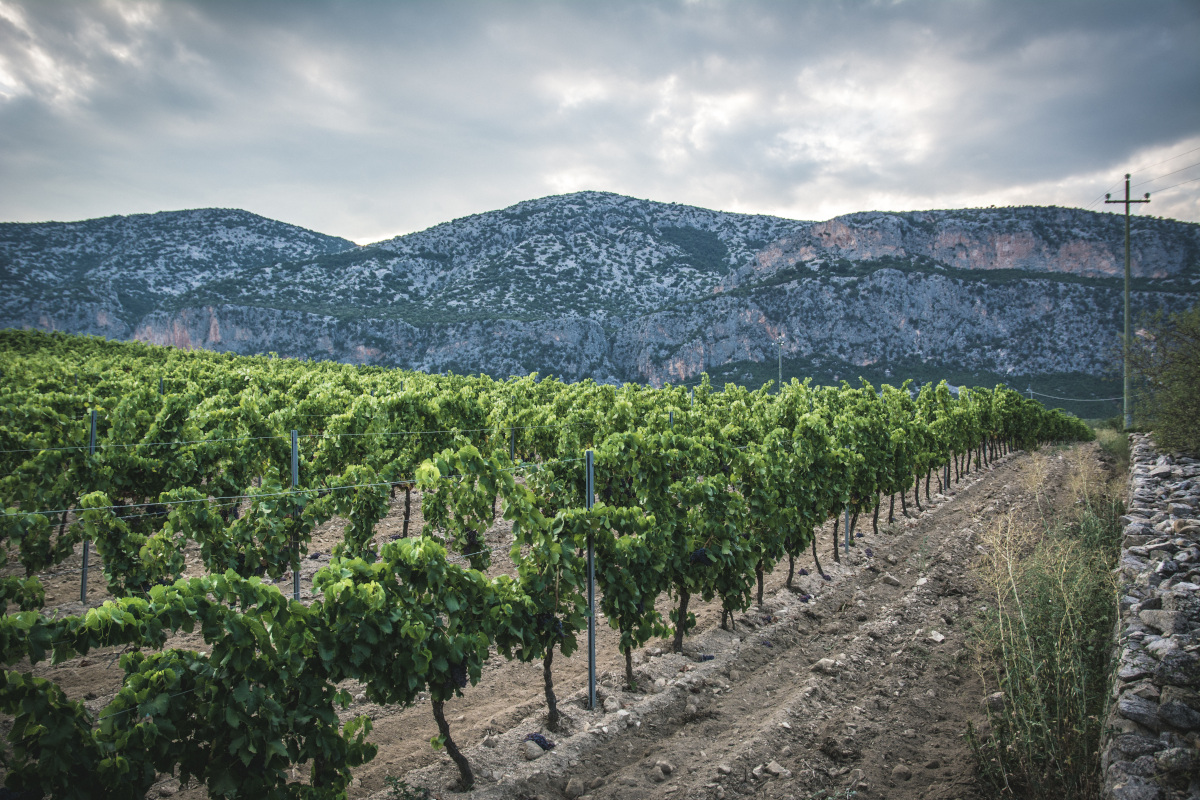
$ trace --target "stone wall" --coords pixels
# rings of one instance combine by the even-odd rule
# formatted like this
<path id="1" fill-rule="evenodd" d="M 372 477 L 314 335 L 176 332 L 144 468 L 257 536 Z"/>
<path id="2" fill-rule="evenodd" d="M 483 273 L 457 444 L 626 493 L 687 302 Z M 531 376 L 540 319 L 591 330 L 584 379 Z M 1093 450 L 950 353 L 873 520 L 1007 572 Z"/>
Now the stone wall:
<path id="1" fill-rule="evenodd" d="M 1200 459 L 1157 453 L 1149 436 L 1136 434 L 1131 437 L 1131 476 L 1120 563 L 1117 572 L 1120 612 L 1117 631 L 1119 659 L 1113 687 L 1113 703 L 1102 744 L 1105 800 L 1174 800 L 1178 798 L 1200 798 L 1200 519 Z"/>

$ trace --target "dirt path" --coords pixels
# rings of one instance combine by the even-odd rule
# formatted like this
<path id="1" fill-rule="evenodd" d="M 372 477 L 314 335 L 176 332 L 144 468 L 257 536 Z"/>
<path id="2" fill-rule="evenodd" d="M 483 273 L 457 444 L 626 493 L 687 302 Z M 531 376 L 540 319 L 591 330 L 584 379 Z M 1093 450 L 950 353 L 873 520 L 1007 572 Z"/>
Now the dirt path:
<path id="1" fill-rule="evenodd" d="M 969 623 L 981 603 L 969 570 L 977 554 L 974 536 L 1006 510 L 1031 507 L 1027 454 L 1018 454 L 968 478 L 918 516 L 872 532 L 868 518 L 850 556 L 833 563 L 828 529 L 818 538 L 821 561 L 832 582 L 810 575 L 796 579 L 797 587 L 814 597 L 808 604 L 783 587 L 787 564 L 767 576 L 764 606 L 738 618 L 735 632 L 720 630 L 718 603 L 699 604 L 697 633 L 686 642 L 684 655 L 670 654 L 668 641 L 653 642 L 634 656 L 641 693 L 623 692 L 616 633 L 601 621 L 597 642 L 602 698 L 614 697 L 622 710 L 586 712 L 581 704 L 588 674 L 585 647 L 570 659 L 556 658 L 554 674 L 567 729 L 559 734 L 544 731 L 541 667 L 490 659 L 479 684 L 445 707 L 452 734 L 477 771 L 475 798 L 722 798 L 726 797 L 809 798 L 851 789 L 888 798 L 968 798 L 977 796 L 969 752 L 963 737 L 967 722 L 983 723 L 982 689 L 964 646 Z M 350 797 L 386 796 L 384 777 L 397 776 L 450 797 L 457 775 L 447 757 L 429 746 L 437 731 L 427 701 L 406 710 L 357 701 L 344 716 L 370 715 L 378 757 L 356 771 Z M 98 712 L 119 689 L 121 671 L 104 652 L 35 670 Z M 48 605 L 78 614 L 78 563 L 66 563 L 48 578 Z M 341 528 L 335 520 L 320 529 L 302 574 L 302 596 L 308 600 L 312 572 L 326 561 Z M 1041 487 L 1043 503 L 1065 504 L 1066 459 L 1051 455 Z M 559 745 L 536 761 L 526 761 L 523 735 L 542 730 Z M 404 506 L 402 490 L 378 530 L 379 541 L 399 534 Z M 181 788 L 166 775 L 147 796 L 205 797 L 202 787 Z M 510 568 L 503 550 L 512 533 L 499 525 L 488 533 L 489 542 L 500 546 L 492 573 Z M 97 569 L 90 584 L 90 606 L 105 598 Z M 411 532 L 420 531 L 420 498 L 414 493 Z M 173 645 L 205 649 L 198 637 L 180 637 Z M 815 573 L 810 555 L 797 565 Z"/>
<path id="2" fill-rule="evenodd" d="M 692 798 L 798 798 L 846 796 L 845 791 L 891 798 L 970 798 L 979 796 L 964 735 L 968 721 L 984 726 L 983 690 L 965 645 L 971 618 L 988 599 L 978 596 L 971 572 L 979 533 L 1002 513 L 1032 513 L 1030 455 L 1019 454 L 965 480 L 918 517 L 871 534 L 869 524 L 851 556 L 836 565 L 829 556 L 830 530 L 819 541 L 822 564 L 834 579 L 829 584 L 810 574 L 799 582 L 815 598 L 807 605 L 783 587 L 782 569 L 768 578 L 765 605 L 740 618 L 735 633 L 719 629 L 715 603 L 702 609 L 700 633 L 689 639 L 686 655 L 654 655 L 666 642 L 642 650 L 639 682 L 667 684 L 651 694 L 626 693 L 611 676 L 603 693 L 617 698 L 623 711 L 587 713 L 571 703 L 572 735 L 559 737 L 558 746 L 536 762 L 524 761 L 523 734 L 540 729 L 542 704 L 535 670 L 500 664 L 456 706 L 464 745 L 488 732 L 501 732 L 468 754 L 481 777 L 472 796 L 478 798 Z M 1041 498 L 1046 508 L 1069 503 L 1067 460 L 1058 453 L 1043 460 Z M 455 771 L 446 760 L 405 776 L 410 783 L 430 786 L 438 797 L 452 796 Z M 581 685 L 586 678 L 582 656 L 558 672 L 559 687 Z M 601 644 L 605 670 L 620 670 L 613 647 Z M 514 709 L 500 718 L 486 718 L 498 705 Z M 508 723 L 533 712 L 507 731 Z"/>

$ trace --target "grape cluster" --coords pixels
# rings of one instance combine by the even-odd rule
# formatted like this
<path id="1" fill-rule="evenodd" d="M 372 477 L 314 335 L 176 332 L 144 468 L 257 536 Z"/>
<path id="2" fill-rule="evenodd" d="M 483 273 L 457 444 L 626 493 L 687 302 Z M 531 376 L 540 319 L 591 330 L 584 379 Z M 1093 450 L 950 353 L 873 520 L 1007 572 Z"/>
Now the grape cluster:
<path id="1" fill-rule="evenodd" d="M 708 566 L 716 563 L 716 559 L 711 556 L 706 548 L 701 547 L 692 552 L 689 559 L 690 563 L 702 566 Z"/>
<path id="2" fill-rule="evenodd" d="M 551 613 L 543 613 L 536 616 L 536 621 L 537 629 L 544 634 L 552 634 L 560 639 L 565 636 L 561 620 Z"/>
<path id="3" fill-rule="evenodd" d="M 468 673 L 465 659 L 464 661 L 450 664 L 449 668 L 450 682 L 459 689 L 466 688 L 468 681 Z"/>

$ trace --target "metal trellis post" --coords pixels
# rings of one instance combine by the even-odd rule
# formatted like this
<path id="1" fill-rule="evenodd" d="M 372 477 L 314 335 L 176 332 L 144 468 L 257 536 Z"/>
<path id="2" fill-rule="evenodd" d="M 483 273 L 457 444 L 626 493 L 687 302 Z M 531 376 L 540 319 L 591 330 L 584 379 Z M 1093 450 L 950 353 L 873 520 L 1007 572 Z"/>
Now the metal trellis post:
<path id="1" fill-rule="evenodd" d="M 847 557 L 849 554 L 850 542 L 851 538 L 850 533 L 850 517 L 849 506 L 847 505 L 844 510 L 845 546 L 844 547 Z"/>
<path id="2" fill-rule="evenodd" d="M 294 429 L 291 432 L 291 484 L 294 492 L 298 487 L 298 431 Z M 300 601 L 300 563 L 299 542 L 293 542 L 296 552 L 296 567 L 293 572 L 293 600 Z"/>
<path id="3" fill-rule="evenodd" d="M 87 584 L 89 567 L 90 545 L 90 539 L 85 538 L 83 542 L 81 587 L 80 596 L 81 603 L 87 603 Z M 90 413 L 89 456 L 95 456 L 97 413 L 93 408 Z"/>
<path id="4" fill-rule="evenodd" d="M 595 567 L 593 534 L 590 528 L 587 537 L 588 609 L 588 710 L 596 710 L 596 625 L 595 602 Z M 593 451 L 588 449 L 585 453 L 585 504 L 587 509 L 591 510 L 594 500 L 594 470 Z"/>

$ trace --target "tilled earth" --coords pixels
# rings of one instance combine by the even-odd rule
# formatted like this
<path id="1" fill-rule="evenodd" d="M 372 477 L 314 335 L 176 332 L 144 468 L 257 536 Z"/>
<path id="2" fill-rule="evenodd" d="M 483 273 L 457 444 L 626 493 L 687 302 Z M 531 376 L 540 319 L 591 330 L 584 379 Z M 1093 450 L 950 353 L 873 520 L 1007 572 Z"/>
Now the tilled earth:
<path id="1" fill-rule="evenodd" d="M 980 796 L 964 734 L 969 722 L 985 727 L 984 691 L 966 644 L 971 620 L 989 598 L 979 595 L 972 574 L 979 534 L 1005 513 L 1033 513 L 1037 496 L 1044 511 L 1074 501 L 1066 487 L 1071 468 L 1061 453 L 1032 457 L 1021 452 L 971 475 L 908 519 L 896 509 L 896 522 L 872 533 L 869 518 L 858 523 L 863 536 L 839 564 L 831 555 L 831 525 L 819 533 L 819 556 L 830 581 L 820 579 L 809 555 L 796 565 L 812 573 L 795 579 L 796 593 L 785 588 L 786 563 L 767 576 L 764 605 L 737 617 L 734 631 L 720 629 L 719 603 L 694 603 L 699 625 L 681 655 L 669 653 L 669 641 L 656 641 L 634 654 L 639 692 L 626 692 L 615 632 L 602 622 L 596 638 L 601 697 L 607 710 L 584 711 L 587 675 L 586 645 L 570 658 L 555 658 L 554 677 L 565 721 L 561 732 L 546 731 L 541 664 L 518 664 L 494 656 L 485 666 L 482 681 L 445 707 L 453 736 L 476 770 L 475 798 L 799 798 L 865 796 L 896 798 L 970 798 Z M 427 701 L 410 708 L 381 707 L 359 699 L 344 716 L 370 715 L 378 756 L 356 771 L 351 797 L 390 797 L 383 780 L 391 775 L 431 789 L 435 797 L 466 796 L 454 788 L 458 773 L 443 752 L 435 752 L 428 742 L 437 732 Z M 114 651 L 33 669 L 98 712 L 121 686 Z M 49 605 L 67 614 L 80 612 L 78 556 L 45 577 Z M 310 599 L 311 573 L 323 564 L 344 523 L 335 519 L 318 530 L 301 575 L 303 600 Z M 204 790 L 164 776 L 148 796 L 205 797 Z M 511 532 L 499 524 L 487 536 L 498 548 L 492 573 L 507 571 Z M 378 530 L 380 541 L 399 535 L 405 507 L 402 490 Z M 541 731 L 558 745 L 532 761 L 523 737 Z M 88 606 L 106 599 L 94 554 Z M 414 492 L 410 533 L 421 530 L 420 499 Z M 171 645 L 205 650 L 199 637 L 178 637 Z"/>

